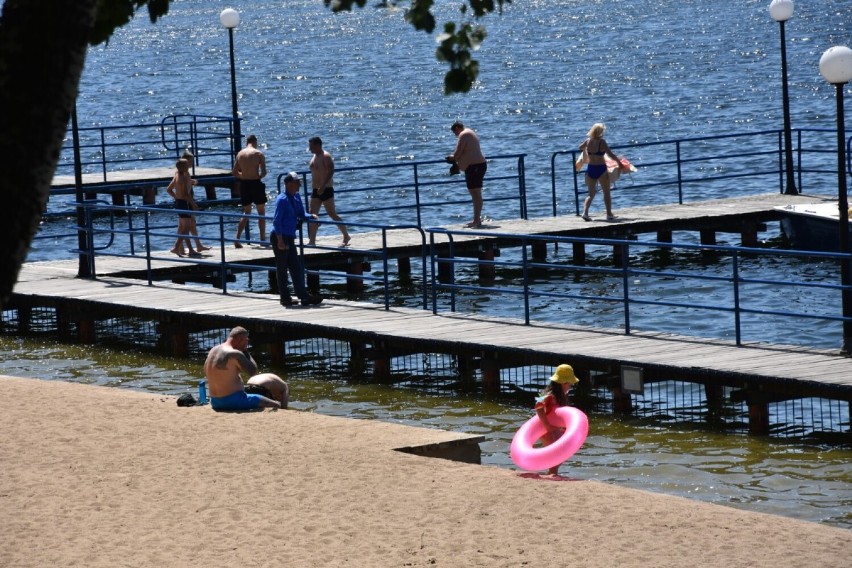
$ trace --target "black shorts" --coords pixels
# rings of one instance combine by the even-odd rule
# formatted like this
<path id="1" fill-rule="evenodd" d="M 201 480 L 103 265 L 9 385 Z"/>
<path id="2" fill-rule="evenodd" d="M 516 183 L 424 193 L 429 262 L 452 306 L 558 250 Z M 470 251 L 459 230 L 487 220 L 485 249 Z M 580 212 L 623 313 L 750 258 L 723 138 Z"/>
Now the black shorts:
<path id="1" fill-rule="evenodd" d="M 485 162 L 478 164 L 472 164 L 467 167 L 465 171 L 465 178 L 467 189 L 481 189 L 483 186 L 484 177 L 487 169 L 487 163 Z"/>
<path id="2" fill-rule="evenodd" d="M 240 201 L 243 206 L 254 204 L 265 204 L 268 200 L 265 189 L 266 187 L 264 183 L 260 180 L 239 180 L 240 194 Z"/>
<path id="3" fill-rule="evenodd" d="M 179 211 L 191 211 L 191 208 L 187 200 L 179 199 L 175 199 L 175 209 Z M 192 216 L 191 214 L 182 212 L 178 214 L 179 218 L 191 218 Z"/>
<path id="4" fill-rule="evenodd" d="M 321 195 L 317 193 L 318 191 L 317 189 L 313 189 L 311 196 L 311 199 L 318 199 L 323 202 L 334 197 L 334 187 L 326 187 Z"/>
<path id="5" fill-rule="evenodd" d="M 244 391 L 248 394 L 254 394 L 258 395 L 274 400 L 276 400 L 270 391 L 265 387 L 261 385 L 251 384 L 246 384 L 244 387 Z"/>

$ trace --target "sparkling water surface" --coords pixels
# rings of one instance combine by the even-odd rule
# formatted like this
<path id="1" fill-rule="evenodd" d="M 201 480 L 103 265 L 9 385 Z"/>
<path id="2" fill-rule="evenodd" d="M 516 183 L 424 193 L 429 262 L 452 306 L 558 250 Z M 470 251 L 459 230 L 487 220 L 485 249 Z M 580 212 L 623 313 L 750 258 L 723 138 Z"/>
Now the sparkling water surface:
<path id="1" fill-rule="evenodd" d="M 608 141 L 613 145 L 782 128 L 778 24 L 767 15 L 768 0 L 707 2 L 698 0 L 516 1 L 500 15 L 484 19 L 490 36 L 476 54 L 481 66 L 481 78 L 467 96 L 443 96 L 444 66 L 434 60 L 435 39 L 404 24 L 404 10 L 366 8 L 350 14 L 333 14 L 318 0 L 239 3 L 242 21 L 234 33 L 239 102 L 244 134 L 257 133 L 273 175 L 308 166 L 307 138 L 319 134 L 340 167 L 439 159 L 451 150 L 455 140 L 448 126 L 458 118 L 479 132 L 486 155 L 525 153 L 531 217 L 549 214 L 551 153 L 576 148 L 593 122 L 606 122 Z M 589 441 L 562 470 L 565 474 L 852 528 L 852 453 L 847 449 L 659 426 L 594 414 Z M 78 115 L 81 126 L 154 123 L 173 113 L 231 115 L 228 35 L 217 18 L 230 1 L 184 0 L 172 4 L 169 15 L 153 26 L 143 13 L 102 46 L 91 48 L 80 86 Z M 515 430 L 531 413 L 529 407 L 465 397 L 448 397 L 319 377 L 291 376 L 296 409 L 333 415 L 394 421 L 484 435 L 483 462 L 509 468 L 508 445 Z M 3 373 L 177 394 L 193 387 L 201 362 L 2 336 Z M 795 15 L 786 25 L 792 124 L 794 128 L 835 128 L 835 90 L 819 76 L 818 57 L 831 45 L 851 43 L 852 0 L 797 1 Z M 704 323 L 674 310 L 655 324 L 700 335 Z M 706 198 L 728 197 L 752 189 L 747 179 L 707 190 Z M 615 209 L 648 202 L 625 183 L 614 195 Z M 37 244 L 29 260 L 68 258 L 63 248 Z M 437 21 L 457 15 L 454 2 L 436 6 Z M 436 223 L 458 222 L 468 215 L 467 210 L 449 212 Z M 593 323 L 607 324 L 605 309 L 590 314 Z M 783 342 L 769 326 L 754 332 Z M 819 339 L 819 329 L 789 330 Z M 487 298 L 472 298 L 469 308 L 489 303 Z M 765 239 L 777 238 L 778 227 L 770 227 Z M 822 193 L 836 192 L 828 178 Z M 542 311 L 558 311 L 561 306 L 545 304 Z M 654 156 L 636 155 L 637 166 Z"/>

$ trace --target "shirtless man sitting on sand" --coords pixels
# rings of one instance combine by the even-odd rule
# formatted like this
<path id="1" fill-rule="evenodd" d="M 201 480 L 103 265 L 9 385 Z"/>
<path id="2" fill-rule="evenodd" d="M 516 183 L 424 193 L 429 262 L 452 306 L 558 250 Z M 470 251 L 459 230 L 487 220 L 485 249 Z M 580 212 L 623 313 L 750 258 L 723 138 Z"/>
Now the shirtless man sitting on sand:
<path id="1" fill-rule="evenodd" d="M 249 342 L 249 333 L 245 328 L 238 326 L 231 330 L 225 342 L 211 349 L 204 364 L 204 370 L 211 398 L 211 405 L 214 410 L 248 410 L 260 408 L 287 408 L 289 400 L 289 387 L 280 377 L 271 373 L 257 374 L 257 365 L 247 350 Z M 244 387 L 242 380 L 241 372 L 251 376 Z"/>

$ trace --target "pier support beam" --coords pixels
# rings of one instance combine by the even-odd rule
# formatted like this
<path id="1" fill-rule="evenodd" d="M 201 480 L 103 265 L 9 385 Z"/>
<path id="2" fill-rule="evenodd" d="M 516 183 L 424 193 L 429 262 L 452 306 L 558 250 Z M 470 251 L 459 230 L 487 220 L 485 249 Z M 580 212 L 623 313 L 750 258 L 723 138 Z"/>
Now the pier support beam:
<path id="1" fill-rule="evenodd" d="M 81 319 L 77 321 L 78 333 L 79 342 L 86 344 L 94 344 L 96 341 L 96 330 L 95 321 L 90 319 Z"/>
<path id="2" fill-rule="evenodd" d="M 365 266 L 369 269 L 369 264 L 365 262 L 363 258 L 354 257 L 349 259 L 347 267 L 347 274 L 352 277 L 347 277 L 347 291 L 351 294 L 359 294 L 363 292 L 364 288 L 364 280 L 360 278 L 363 274 Z"/>
<path id="3" fill-rule="evenodd" d="M 629 414 L 633 410 L 631 394 L 622 391 L 621 387 L 612 387 L 611 390 L 613 398 L 613 408 L 615 412 Z"/>
<path id="4" fill-rule="evenodd" d="M 475 372 L 479 367 L 479 362 L 477 358 L 471 355 L 466 354 L 458 355 L 457 363 L 459 376 L 462 387 L 463 390 L 471 392 L 475 390 Z"/>
<path id="5" fill-rule="evenodd" d="M 585 243 L 572 243 L 573 253 L 573 261 L 575 265 L 579 266 L 583 266 L 586 264 Z"/>
<path id="6" fill-rule="evenodd" d="M 397 262 L 398 272 L 399 276 L 411 276 L 411 261 L 410 257 L 398 257 Z"/>
<path id="7" fill-rule="evenodd" d="M 184 330 L 176 330 L 171 334 L 171 338 L 173 353 L 174 357 L 188 358 L 190 353 L 189 344 L 189 333 Z"/>
<path id="8" fill-rule="evenodd" d="M 17 309 L 18 322 L 18 329 L 19 333 L 26 333 L 30 331 L 30 327 L 32 318 L 32 308 L 29 306 L 22 306 Z"/>
<path id="9" fill-rule="evenodd" d="M 531 255 L 534 260 L 545 260 L 547 256 L 547 243 L 544 241 L 539 241 L 537 240 L 532 242 L 531 247 Z"/>
<path id="10" fill-rule="evenodd" d="M 276 366 L 283 366 L 286 362 L 286 342 L 280 338 L 274 338 L 269 340 L 268 345 L 271 363 Z"/>
<path id="11" fill-rule="evenodd" d="M 438 281 L 442 283 L 449 283 L 453 282 L 454 278 L 454 264 L 449 262 L 444 262 L 438 261 Z"/>
<path id="12" fill-rule="evenodd" d="M 709 229 L 701 229 L 700 232 L 700 240 L 701 244 L 706 245 L 717 245 L 716 234 L 715 230 Z"/>
<path id="13" fill-rule="evenodd" d="M 757 247 L 759 242 L 758 237 L 758 226 L 754 224 L 750 224 L 742 228 L 741 235 L 741 242 L 742 246 L 747 247 Z"/>
<path id="14" fill-rule="evenodd" d="M 147 187 L 143 189 L 143 205 L 153 205 L 156 203 L 157 189 L 156 187 Z"/>
<path id="15" fill-rule="evenodd" d="M 749 432 L 753 435 L 768 435 L 770 430 L 768 404 L 760 402 L 751 402 L 748 404 L 749 424 Z"/>
<path id="16" fill-rule="evenodd" d="M 673 231 L 668 229 L 661 229 L 657 231 L 657 239 L 656 237 L 657 242 L 672 243 L 673 235 Z"/>
<path id="17" fill-rule="evenodd" d="M 482 280 L 494 280 L 496 273 L 494 264 L 486 264 L 489 262 L 493 262 L 495 258 L 495 249 L 493 244 L 489 243 L 480 247 L 478 260 L 487 262 L 479 265 L 479 278 Z"/>
<path id="18" fill-rule="evenodd" d="M 500 392 L 500 368 L 496 358 L 487 358 L 483 357 L 481 364 L 481 368 L 483 384 L 483 389 L 486 395 L 498 395 Z"/>
<path id="19" fill-rule="evenodd" d="M 391 362 L 389 353 L 384 344 L 375 344 L 372 349 L 373 367 L 373 379 L 380 383 L 385 383 L 390 380 L 391 372 Z"/>

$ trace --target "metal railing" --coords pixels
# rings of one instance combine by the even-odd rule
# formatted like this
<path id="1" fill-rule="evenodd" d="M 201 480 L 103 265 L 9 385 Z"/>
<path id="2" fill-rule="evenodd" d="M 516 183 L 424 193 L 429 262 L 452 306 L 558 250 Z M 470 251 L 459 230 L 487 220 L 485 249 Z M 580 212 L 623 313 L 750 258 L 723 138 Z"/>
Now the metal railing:
<path id="1" fill-rule="evenodd" d="M 274 271 L 276 266 L 258 262 L 229 260 L 226 252 L 230 247 L 237 222 L 245 216 L 250 220 L 270 219 L 264 216 L 210 211 L 193 211 L 200 236 L 206 241 L 215 243 L 212 249 L 216 258 L 200 258 L 180 257 L 168 252 L 169 243 L 179 237 L 194 239 L 191 235 L 179 235 L 176 231 L 175 212 L 156 207 L 110 205 L 99 201 L 86 201 L 83 227 L 74 227 L 85 232 L 87 249 L 73 251 L 87 258 L 92 274 L 96 274 L 95 267 L 97 258 L 113 257 L 138 259 L 144 266 L 148 284 L 152 285 L 155 279 L 154 261 L 165 261 L 209 269 L 216 277 L 223 293 L 227 295 L 229 277 L 237 272 Z M 301 254 L 306 261 L 305 273 L 326 280 L 343 279 L 377 283 L 382 291 L 385 309 L 389 309 L 393 297 L 390 276 L 388 234 L 399 231 L 416 231 L 419 235 L 420 244 L 421 274 L 420 295 L 423 309 L 428 309 L 427 276 L 427 250 L 425 230 L 413 225 L 387 225 L 352 223 L 346 222 L 348 226 L 360 230 L 372 230 L 381 233 L 381 249 L 365 249 L 349 246 L 344 248 L 307 244 L 300 226 L 298 240 Z M 331 250 L 348 261 L 340 260 L 337 264 L 363 262 L 365 258 L 374 259 L 382 264 L 381 276 L 329 269 L 310 268 L 310 255 L 305 256 L 306 250 Z M 241 242 L 268 247 L 272 253 L 270 243 L 241 239 Z M 105 227 L 97 227 L 94 220 L 105 216 L 109 219 Z M 308 222 L 320 225 L 338 225 L 333 222 L 317 220 Z"/>
<path id="2" fill-rule="evenodd" d="M 613 152 L 627 157 L 641 172 L 641 176 L 631 177 L 632 196 L 640 189 L 643 196 L 636 198 L 636 205 L 677 202 L 681 204 L 686 200 L 705 200 L 709 189 L 720 186 L 729 195 L 741 195 L 765 193 L 767 187 L 776 186 L 780 193 L 784 192 L 784 172 L 783 131 L 772 130 L 737 134 L 730 134 L 612 146 Z M 824 190 L 826 176 L 837 175 L 836 144 L 825 144 L 827 133 L 836 132 L 829 129 L 794 129 L 794 167 L 800 192 Z M 574 213 L 580 215 L 581 201 L 588 192 L 584 181 L 585 168 L 578 172 L 573 166 L 580 155 L 579 150 L 565 150 L 552 153 L 550 162 L 551 172 L 551 215 L 557 217 L 560 192 L 573 194 Z M 847 162 L 852 161 L 852 136 L 847 143 Z M 565 163 L 564 156 L 570 156 L 570 164 Z"/>
<path id="3" fill-rule="evenodd" d="M 201 115 L 171 115 L 162 119 L 160 123 L 140 124 L 121 126 L 83 127 L 77 129 L 80 139 L 81 169 L 84 174 L 99 174 L 102 182 L 107 182 L 107 173 L 129 168 L 130 163 L 135 167 L 153 162 L 160 166 L 173 166 L 173 160 L 179 158 L 186 149 L 190 148 L 195 157 L 194 166 L 209 166 L 218 163 L 229 170 L 232 164 L 232 150 L 231 142 L 234 135 L 233 118 Z M 55 175 L 74 175 L 74 163 L 71 131 L 66 136 Z"/>
<path id="4" fill-rule="evenodd" d="M 343 167 L 335 167 L 335 199 L 337 212 L 342 216 L 362 222 L 390 215 L 396 222 L 410 222 L 413 215 L 416 226 L 423 227 L 423 212 L 455 206 L 470 207 L 470 197 L 467 192 L 463 175 L 448 175 L 449 166 L 443 159 L 392 164 Z M 517 208 L 499 207 L 494 209 L 505 212 L 505 218 L 516 217 L 527 219 L 527 203 L 524 154 L 487 156 L 488 170 L 485 181 L 487 189 L 483 196 L 483 203 L 517 203 Z M 309 205 L 311 189 L 309 182 L 309 171 L 297 171 L 303 181 L 302 185 L 305 204 Z M 277 177 L 277 191 L 282 192 L 284 173 Z"/>
<path id="5" fill-rule="evenodd" d="M 559 310 L 562 317 L 577 301 L 608 307 L 610 319 L 619 320 L 625 334 L 633 332 L 632 313 L 647 306 L 666 309 L 672 308 L 694 310 L 705 315 L 728 314 L 732 317 L 729 326 L 722 326 L 730 332 L 738 346 L 743 342 L 743 317 L 749 315 L 774 317 L 773 325 L 785 325 L 781 318 L 841 323 L 852 320 L 841 313 L 839 297 L 844 289 L 838 276 L 834 284 L 810 275 L 796 280 L 787 269 L 777 278 L 748 277 L 743 274 L 743 263 L 763 259 L 778 263 L 783 259 L 805 259 L 809 261 L 852 262 L 852 255 L 846 254 L 727 246 L 606 239 L 502 234 L 465 230 L 429 229 L 430 255 L 432 265 L 431 284 L 431 305 L 433 313 L 438 313 L 443 305 L 456 312 L 459 296 L 465 294 L 478 297 L 487 294 L 490 301 L 505 305 L 494 296 L 509 297 L 521 302 L 524 323 L 551 321 L 532 306 L 533 302 L 545 300 L 566 307 Z M 581 264 L 551 259 L 547 261 L 533 258 L 531 252 L 534 244 L 545 244 L 611 248 L 619 251 L 620 266 Z M 515 247 L 520 251 L 516 259 L 485 260 L 455 256 L 456 240 L 461 237 L 468 239 L 477 237 L 500 240 L 504 248 Z M 649 265 L 646 256 L 674 253 L 698 254 L 700 262 L 690 262 L 692 271 L 675 271 Z M 473 277 L 456 278 L 457 272 L 479 267 L 499 268 L 505 276 L 485 283 Z M 790 297 L 810 297 L 817 291 L 837 292 L 836 296 L 822 298 L 823 310 L 809 302 L 798 312 L 791 308 Z M 660 291 L 648 283 L 649 279 L 675 281 L 679 285 L 667 288 L 665 300 L 660 297 Z M 767 302 L 767 295 L 773 290 L 778 292 L 777 310 L 755 306 Z M 443 257 L 437 253 L 438 240 L 448 245 L 450 251 Z M 710 255 L 716 271 L 699 271 Z M 573 290 L 572 285 L 587 281 L 592 283 L 584 293 L 582 284 Z M 659 313 L 651 319 L 658 322 L 666 320 L 666 313 Z M 443 270 L 436 268 L 441 264 L 451 268 Z M 710 301 L 711 296 L 720 299 L 715 303 Z"/>

